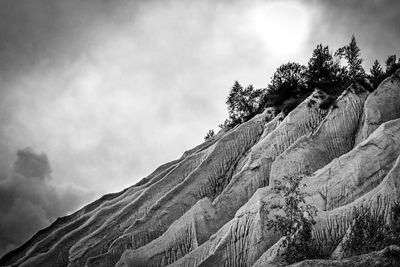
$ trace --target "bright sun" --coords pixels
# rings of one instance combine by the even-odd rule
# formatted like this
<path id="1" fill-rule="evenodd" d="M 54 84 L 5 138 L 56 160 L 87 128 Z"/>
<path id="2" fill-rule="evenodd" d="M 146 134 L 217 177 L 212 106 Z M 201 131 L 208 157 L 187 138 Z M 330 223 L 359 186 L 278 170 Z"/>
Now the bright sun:
<path id="1" fill-rule="evenodd" d="M 283 54 L 291 54 L 299 50 L 302 44 L 306 39 L 309 29 L 308 23 L 309 17 L 305 8 L 299 4 L 286 2 L 288 3 L 265 3 L 257 6 L 249 11 L 248 16 L 248 23 L 246 28 L 260 38 L 269 50 L 274 53 Z"/>

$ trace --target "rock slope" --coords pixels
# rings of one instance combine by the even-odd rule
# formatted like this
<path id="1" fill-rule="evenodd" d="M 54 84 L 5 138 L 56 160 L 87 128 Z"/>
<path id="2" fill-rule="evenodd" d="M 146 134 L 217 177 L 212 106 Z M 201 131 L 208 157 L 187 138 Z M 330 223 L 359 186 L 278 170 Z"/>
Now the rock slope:
<path id="1" fill-rule="evenodd" d="M 286 176 L 303 175 L 309 197 L 307 201 L 318 208 L 313 234 L 319 243 L 335 251 L 335 256 L 339 259 L 346 255 L 341 249 L 341 243 L 354 218 L 354 213 L 357 209 L 368 208 L 377 214 L 387 215 L 391 207 L 400 197 L 400 71 L 398 71 L 372 91 L 368 83 L 353 84 L 338 97 L 334 105 L 328 109 L 321 108 L 327 96 L 317 90 L 286 116 L 269 108 L 250 120 L 228 131 L 222 131 L 204 143 L 186 152 L 177 160 L 164 164 L 137 184 L 117 193 L 106 195 L 71 215 L 58 219 L 47 228 L 40 231 L 20 247 L 4 256 L 0 261 L 0 266 L 202 266 L 273 266 L 278 264 L 276 251 L 281 237 L 265 228 L 269 215 L 266 210 L 278 198 L 269 186 Z M 318 263 L 308 261 L 297 266 L 313 266 Z M 375 252 L 384 257 L 386 252 Z"/>

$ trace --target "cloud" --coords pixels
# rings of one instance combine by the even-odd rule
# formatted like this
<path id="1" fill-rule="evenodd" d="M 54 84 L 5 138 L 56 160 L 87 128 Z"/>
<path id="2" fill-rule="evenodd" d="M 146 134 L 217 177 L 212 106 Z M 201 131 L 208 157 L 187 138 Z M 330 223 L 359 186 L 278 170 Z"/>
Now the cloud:
<path id="1" fill-rule="evenodd" d="M 336 49 L 341 46 L 348 43 L 352 34 L 355 34 L 360 47 L 362 56 L 364 59 L 364 67 L 368 70 L 372 65 L 374 60 L 377 59 L 382 63 L 390 54 L 399 54 L 400 52 L 398 45 L 400 41 L 400 36 L 398 28 L 400 24 L 400 18 L 398 10 L 400 10 L 400 2 L 395 0 L 371 0 L 365 1 L 361 0 L 351 1 L 315 1 L 311 2 L 315 9 L 315 13 L 313 16 L 315 19 L 315 25 L 310 36 L 310 44 L 315 44 L 320 43 L 329 44 L 330 48 Z"/>
<path id="2" fill-rule="evenodd" d="M 54 170 L 60 180 L 70 179 L 75 183 L 95 191 L 98 195 L 121 189 L 136 182 L 160 164 L 178 157 L 186 150 L 200 143 L 208 129 L 217 127 L 226 117 L 225 99 L 230 87 L 235 80 L 260 87 L 266 84 L 272 71 L 283 61 L 301 55 L 301 43 L 306 40 L 309 21 L 304 8 L 300 5 L 276 4 L 271 8 L 268 1 L 240 2 L 233 3 L 208 1 L 201 2 L 161 1 L 132 2 L 116 1 L 112 5 L 107 1 L 63 1 L 35 1 L 17 6 L 3 4 L 4 16 L 0 18 L 6 26 L 0 31 L 7 48 L 0 53 L 8 64 L 0 64 L 11 75 L 4 75 L 0 97 L 0 109 L 5 112 L 0 121 L 3 126 L 0 130 L 0 143 L 2 162 L 9 162 L 17 147 L 30 146 L 44 150 L 52 160 Z M 289 53 L 274 54 L 269 43 L 287 40 L 287 35 L 275 36 L 278 27 L 271 27 L 273 19 L 280 19 L 288 32 L 294 25 L 305 28 L 304 36 L 299 37 Z M 297 10 L 303 23 L 290 19 Z M 281 18 L 276 15 L 276 10 L 283 14 Z M 1 166 L 0 172 L 8 167 Z M 284 13 L 286 7 L 290 12 Z M 21 17 L 21 21 L 14 20 Z"/>
<path id="3" fill-rule="evenodd" d="M 45 154 L 38 154 L 29 148 L 17 151 L 17 158 L 13 166 L 13 170 L 9 178 L 0 182 L 0 256 L 24 242 L 38 230 L 47 226 L 56 218 L 65 214 L 78 207 L 84 201 L 92 197 L 93 193 L 74 185 L 55 183 L 51 176 L 51 170 L 49 162 Z"/>
<path id="4" fill-rule="evenodd" d="M 305 64 L 316 44 L 322 42 L 335 49 L 346 44 L 355 32 L 367 69 L 375 58 L 382 60 L 389 54 L 398 52 L 399 1 L 301 1 L 256 0 L 252 1 L 182 1 L 72 0 L 68 1 L 40 0 L 21 1 L 3 0 L 0 5 L 0 178 L 4 190 L 4 197 L 17 208 L 8 211 L 10 221 L 2 226 L 8 229 L 7 244 L 14 244 L 11 237 L 20 235 L 17 227 L 30 227 L 31 233 L 71 207 L 82 205 L 105 193 L 119 190 L 137 182 L 160 164 L 179 157 L 184 151 L 198 144 L 208 130 L 223 122 L 227 115 L 224 103 L 229 90 L 235 80 L 244 85 L 253 84 L 257 87 L 265 87 L 276 68 L 287 61 L 295 61 Z M 45 152 L 52 161 L 54 177 L 32 178 L 15 172 L 8 164 L 14 160 L 16 149 L 29 146 Z M 14 219 L 25 214 L 37 217 L 35 225 L 14 224 Z M 48 198 L 64 200 L 52 208 Z M 78 197 L 85 189 L 94 193 L 83 198 Z M 39 166 L 46 166 L 45 159 L 39 156 Z M 34 189 L 32 195 L 28 193 L 27 187 Z M 70 186 L 57 186 L 68 181 Z M 24 211 L 37 209 L 35 213 L 28 213 Z"/>

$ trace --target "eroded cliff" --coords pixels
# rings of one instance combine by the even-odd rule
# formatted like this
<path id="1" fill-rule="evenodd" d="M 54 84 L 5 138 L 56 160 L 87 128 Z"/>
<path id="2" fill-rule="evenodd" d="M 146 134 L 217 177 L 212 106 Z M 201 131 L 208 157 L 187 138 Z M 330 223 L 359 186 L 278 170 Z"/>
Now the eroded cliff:
<path id="1" fill-rule="evenodd" d="M 353 219 L 356 209 L 367 208 L 378 214 L 387 215 L 393 204 L 400 199 L 400 71 L 398 71 L 373 90 L 368 83 L 353 84 L 339 96 L 329 109 L 320 107 L 327 96 L 317 90 L 287 115 L 268 109 L 246 122 L 228 131 L 223 131 L 202 144 L 184 153 L 181 158 L 163 165 L 137 184 L 118 193 L 107 195 L 71 215 L 59 219 L 47 228 L 39 232 L 22 246 L 3 257 L 0 262 L 2 266 L 251 266 L 273 265 L 276 258 L 276 246 L 281 237 L 264 226 L 270 215 L 266 211 L 278 196 L 271 189 L 272 182 L 286 176 L 303 175 L 309 197 L 307 201 L 318 208 L 317 222 L 313 229 L 313 235 L 320 244 L 334 250 L 338 259 L 346 253 L 340 250 L 341 242 Z"/>

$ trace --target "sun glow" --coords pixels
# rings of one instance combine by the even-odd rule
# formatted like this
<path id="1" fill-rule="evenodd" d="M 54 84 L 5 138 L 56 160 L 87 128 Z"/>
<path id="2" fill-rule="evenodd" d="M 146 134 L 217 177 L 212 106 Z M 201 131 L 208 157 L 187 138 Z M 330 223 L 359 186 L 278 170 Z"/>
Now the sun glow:
<path id="1" fill-rule="evenodd" d="M 281 54 L 292 54 L 299 50 L 306 39 L 309 32 L 309 16 L 307 10 L 301 4 L 287 2 L 285 3 L 268 3 L 249 10 L 247 17 L 249 18 L 246 27 L 249 32 L 257 35 L 260 39 L 271 52 Z"/>

